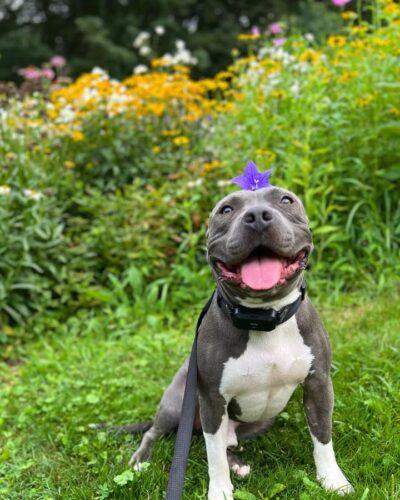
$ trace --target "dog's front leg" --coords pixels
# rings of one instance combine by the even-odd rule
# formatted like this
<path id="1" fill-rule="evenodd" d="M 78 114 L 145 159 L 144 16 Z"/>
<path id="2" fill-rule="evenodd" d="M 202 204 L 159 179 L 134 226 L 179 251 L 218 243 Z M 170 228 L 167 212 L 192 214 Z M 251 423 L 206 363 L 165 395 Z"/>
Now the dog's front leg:
<path id="1" fill-rule="evenodd" d="M 308 424 L 314 447 L 314 459 L 317 471 L 317 478 L 325 489 L 336 492 L 341 495 L 354 492 L 354 490 L 337 463 L 332 442 L 332 422 L 333 400 L 333 389 L 330 375 L 323 373 L 315 373 L 309 375 L 304 384 L 304 406 Z"/>
<path id="2" fill-rule="evenodd" d="M 227 456 L 228 425 L 229 421 L 226 403 L 219 394 L 215 398 L 209 397 L 200 397 L 200 411 L 202 427 L 206 445 L 209 476 L 209 481 L 208 500 L 229 500 L 233 499 L 232 493 L 233 487 L 230 478 L 229 466 Z"/>

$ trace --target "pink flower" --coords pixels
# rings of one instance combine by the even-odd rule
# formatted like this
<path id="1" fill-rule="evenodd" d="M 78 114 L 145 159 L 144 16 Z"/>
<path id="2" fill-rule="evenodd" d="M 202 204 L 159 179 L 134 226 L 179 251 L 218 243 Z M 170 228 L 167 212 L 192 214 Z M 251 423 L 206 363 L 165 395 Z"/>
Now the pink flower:
<path id="1" fill-rule="evenodd" d="M 285 43 L 287 39 L 283 37 L 279 37 L 281 38 L 274 38 L 272 42 L 275 46 L 281 46 Z"/>
<path id="2" fill-rule="evenodd" d="M 58 55 L 54 55 L 50 60 L 51 67 L 52 66 L 57 68 L 61 68 L 65 66 L 66 64 L 66 59 L 62 56 Z"/>
<path id="3" fill-rule="evenodd" d="M 352 0 L 331 0 L 333 5 L 340 7 L 344 6 L 350 2 Z"/>
<path id="4" fill-rule="evenodd" d="M 29 67 L 22 68 L 17 72 L 27 80 L 39 80 L 41 77 L 41 70 L 33 66 L 27 66 Z"/>
<path id="5" fill-rule="evenodd" d="M 254 36 L 260 36 L 261 33 L 259 27 L 257 26 L 252 26 L 251 30 L 251 34 Z"/>
<path id="6" fill-rule="evenodd" d="M 281 25 L 279 22 L 275 22 L 271 24 L 270 24 L 268 28 L 268 32 L 273 35 L 276 35 L 282 33 L 283 30 Z"/>
<path id="7" fill-rule="evenodd" d="M 43 68 L 41 71 L 41 77 L 51 80 L 53 79 L 55 75 L 54 71 L 50 68 Z"/>

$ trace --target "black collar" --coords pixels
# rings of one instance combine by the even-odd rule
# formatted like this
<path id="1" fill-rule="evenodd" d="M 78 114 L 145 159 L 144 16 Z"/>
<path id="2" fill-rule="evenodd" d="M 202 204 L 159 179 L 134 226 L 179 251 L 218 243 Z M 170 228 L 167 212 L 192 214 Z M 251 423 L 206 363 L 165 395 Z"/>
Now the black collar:
<path id="1" fill-rule="evenodd" d="M 279 325 L 285 322 L 296 313 L 305 297 L 307 283 L 303 282 L 300 288 L 300 296 L 293 302 L 285 306 L 278 311 L 274 309 L 249 308 L 241 305 L 233 305 L 227 302 L 225 298 L 221 294 L 217 289 L 217 302 L 219 306 L 230 318 L 234 326 L 240 329 L 249 330 L 266 331 L 270 331 L 274 329 Z"/>

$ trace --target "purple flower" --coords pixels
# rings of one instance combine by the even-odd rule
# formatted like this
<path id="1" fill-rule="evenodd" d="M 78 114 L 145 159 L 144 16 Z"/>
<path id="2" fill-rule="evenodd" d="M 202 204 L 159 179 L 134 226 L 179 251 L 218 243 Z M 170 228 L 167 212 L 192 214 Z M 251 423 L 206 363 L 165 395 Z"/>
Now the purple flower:
<path id="1" fill-rule="evenodd" d="M 261 33 L 259 27 L 257 26 L 252 26 L 251 30 L 251 34 L 256 37 L 260 36 Z"/>
<path id="2" fill-rule="evenodd" d="M 65 66 L 66 64 L 66 60 L 63 56 L 59 55 L 55 55 L 51 57 L 50 62 L 51 66 L 58 68 L 61 68 Z"/>
<path id="3" fill-rule="evenodd" d="M 259 172 L 258 168 L 253 161 L 249 161 L 246 166 L 242 175 L 236 177 L 231 180 L 232 183 L 239 185 L 242 189 L 254 191 L 258 189 L 271 187 L 269 180 L 272 171 L 271 169 L 264 172 Z"/>
<path id="4" fill-rule="evenodd" d="M 29 66 L 19 70 L 18 73 L 22 76 L 27 80 L 39 80 L 41 77 L 41 70 L 33 66 Z"/>
<path id="5" fill-rule="evenodd" d="M 278 47 L 284 45 L 287 39 L 284 37 L 280 37 L 278 38 L 274 38 L 272 41 L 273 45 L 274 45 Z"/>
<path id="6" fill-rule="evenodd" d="M 54 71 L 50 68 L 46 68 L 48 67 L 41 69 L 41 77 L 51 80 L 53 79 L 55 75 Z"/>
<path id="7" fill-rule="evenodd" d="M 341 7 L 345 5 L 351 1 L 352 0 L 331 0 L 333 5 L 338 6 L 336 7 Z"/>
<path id="8" fill-rule="evenodd" d="M 283 30 L 281 25 L 279 22 L 275 22 L 271 24 L 270 24 L 268 28 L 269 33 L 273 35 L 276 35 L 282 33 Z"/>

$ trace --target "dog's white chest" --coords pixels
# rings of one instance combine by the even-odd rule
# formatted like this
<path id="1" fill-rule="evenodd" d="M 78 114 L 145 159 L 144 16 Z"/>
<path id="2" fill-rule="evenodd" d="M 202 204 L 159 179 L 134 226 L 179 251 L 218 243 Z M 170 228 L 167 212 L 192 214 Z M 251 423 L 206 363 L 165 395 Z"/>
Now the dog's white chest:
<path id="1" fill-rule="evenodd" d="M 294 316 L 278 327 L 272 332 L 250 332 L 249 339 L 246 349 L 239 358 L 231 358 L 225 363 L 220 384 L 220 392 L 228 401 L 234 397 L 240 407 L 241 413 L 237 416 L 241 421 L 250 422 L 262 421 L 273 417 L 283 410 L 298 384 L 303 382 L 309 372 L 313 357 L 311 350 L 304 342 L 300 333 Z"/>

